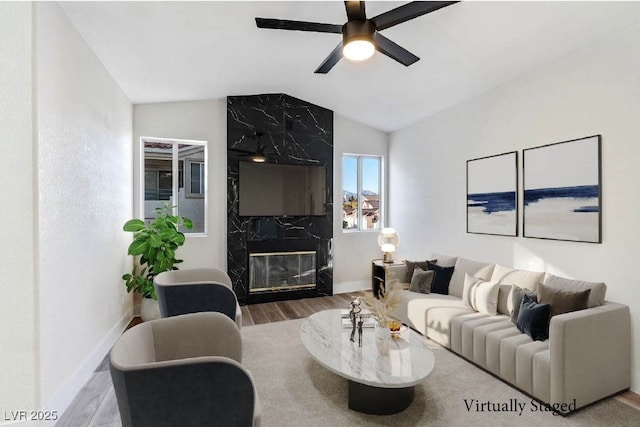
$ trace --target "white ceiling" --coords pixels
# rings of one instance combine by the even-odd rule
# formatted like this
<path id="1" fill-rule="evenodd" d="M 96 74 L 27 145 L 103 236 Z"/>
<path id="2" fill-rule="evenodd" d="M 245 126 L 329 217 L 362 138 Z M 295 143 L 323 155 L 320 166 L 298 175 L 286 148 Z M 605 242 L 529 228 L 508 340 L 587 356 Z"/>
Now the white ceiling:
<path id="1" fill-rule="evenodd" d="M 267 93 L 286 93 L 333 110 L 340 114 L 385 131 L 393 131 L 509 80 L 536 66 L 640 22 L 640 2 L 465 2 L 456 4 L 383 31 L 384 35 L 420 57 L 420 61 L 407 68 L 379 53 L 365 63 L 352 63 L 343 59 L 326 75 L 313 74 L 315 69 L 340 41 L 340 35 L 334 34 L 258 29 L 253 18 L 261 17 L 343 24 L 346 18 L 343 2 L 78 2 L 62 3 L 63 9 L 133 103 L 145 103 L 222 98 L 227 96 Z M 367 16 L 372 17 L 400 5 L 405 2 L 367 2 Z"/>

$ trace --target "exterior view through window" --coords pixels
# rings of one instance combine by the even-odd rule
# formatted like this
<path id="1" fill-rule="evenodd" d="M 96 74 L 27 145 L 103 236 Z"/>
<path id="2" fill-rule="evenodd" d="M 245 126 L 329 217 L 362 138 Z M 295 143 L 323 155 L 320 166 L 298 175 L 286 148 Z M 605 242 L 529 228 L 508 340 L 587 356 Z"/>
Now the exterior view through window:
<path id="1" fill-rule="evenodd" d="M 143 159 L 144 181 L 142 185 L 145 221 L 150 222 L 156 217 L 155 208 L 161 207 L 166 203 L 177 207 L 173 213 L 192 220 L 194 226 L 192 230 L 179 230 L 186 233 L 205 233 L 206 203 L 206 142 L 194 141 L 151 140 L 143 140 Z"/>
<path id="2" fill-rule="evenodd" d="M 381 177 L 382 165 L 382 156 L 354 155 L 344 155 L 342 169 L 343 173 L 342 200 L 342 216 L 343 230 L 377 230 L 381 228 L 382 220 L 382 181 Z"/>

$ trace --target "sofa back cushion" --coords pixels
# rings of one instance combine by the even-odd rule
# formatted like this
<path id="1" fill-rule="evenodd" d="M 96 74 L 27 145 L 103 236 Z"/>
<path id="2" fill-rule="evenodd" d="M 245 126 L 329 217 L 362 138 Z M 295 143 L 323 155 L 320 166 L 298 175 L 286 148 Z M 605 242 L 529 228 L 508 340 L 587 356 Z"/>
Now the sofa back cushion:
<path id="1" fill-rule="evenodd" d="M 457 260 L 457 257 L 444 255 L 442 254 L 434 253 L 432 254 L 432 258 L 437 260 L 436 264 L 442 267 L 454 267 Z"/>
<path id="2" fill-rule="evenodd" d="M 591 290 L 588 305 L 589 308 L 595 307 L 603 305 L 605 301 L 606 289 L 605 283 L 599 282 L 589 282 L 565 278 L 546 273 L 543 281 L 541 282 L 545 285 L 550 287 L 567 291 L 584 291 L 588 289 Z"/>
<path id="3" fill-rule="evenodd" d="M 449 286 L 449 294 L 454 296 L 461 297 L 463 296 L 463 292 L 465 280 L 465 275 L 468 274 L 487 281 L 491 279 L 495 264 L 492 263 L 480 262 L 458 257 L 455 263 L 454 269 Z"/>
<path id="4" fill-rule="evenodd" d="M 498 282 L 500 286 L 498 301 L 498 313 L 510 315 L 513 310 L 510 299 L 511 285 L 515 285 L 521 288 L 525 288 L 535 292 L 538 283 L 544 279 L 544 272 L 535 272 L 523 270 L 518 270 L 498 264 L 496 264 L 490 281 Z"/>

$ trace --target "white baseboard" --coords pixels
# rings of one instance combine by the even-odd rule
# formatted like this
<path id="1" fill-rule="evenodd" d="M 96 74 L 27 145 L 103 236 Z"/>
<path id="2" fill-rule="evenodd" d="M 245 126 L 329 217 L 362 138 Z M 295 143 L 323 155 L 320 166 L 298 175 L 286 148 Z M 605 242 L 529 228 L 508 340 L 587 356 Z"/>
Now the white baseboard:
<path id="1" fill-rule="evenodd" d="M 371 280 L 363 280 L 359 281 L 346 282 L 337 284 L 334 283 L 333 292 L 334 294 L 338 294 L 351 292 L 355 292 L 363 290 L 367 290 L 371 289 Z"/>
<path id="2" fill-rule="evenodd" d="M 120 336 L 133 317 L 133 309 L 129 308 L 127 311 L 96 347 L 85 359 L 59 390 L 51 400 L 43 405 L 44 409 L 50 411 L 57 411 L 59 418 L 69 406 L 80 390 L 86 383 Z M 43 424 L 53 426 L 55 422 Z"/>

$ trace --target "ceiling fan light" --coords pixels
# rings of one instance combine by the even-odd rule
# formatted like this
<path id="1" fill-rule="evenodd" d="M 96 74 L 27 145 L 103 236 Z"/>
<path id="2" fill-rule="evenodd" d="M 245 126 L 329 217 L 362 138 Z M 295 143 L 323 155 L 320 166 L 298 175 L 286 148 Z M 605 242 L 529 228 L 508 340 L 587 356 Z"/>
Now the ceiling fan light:
<path id="1" fill-rule="evenodd" d="M 353 39 L 348 42 L 343 48 L 343 55 L 348 59 L 354 61 L 361 61 L 365 60 L 369 58 L 373 55 L 375 51 L 375 47 L 372 41 L 364 38 L 359 39 Z"/>

